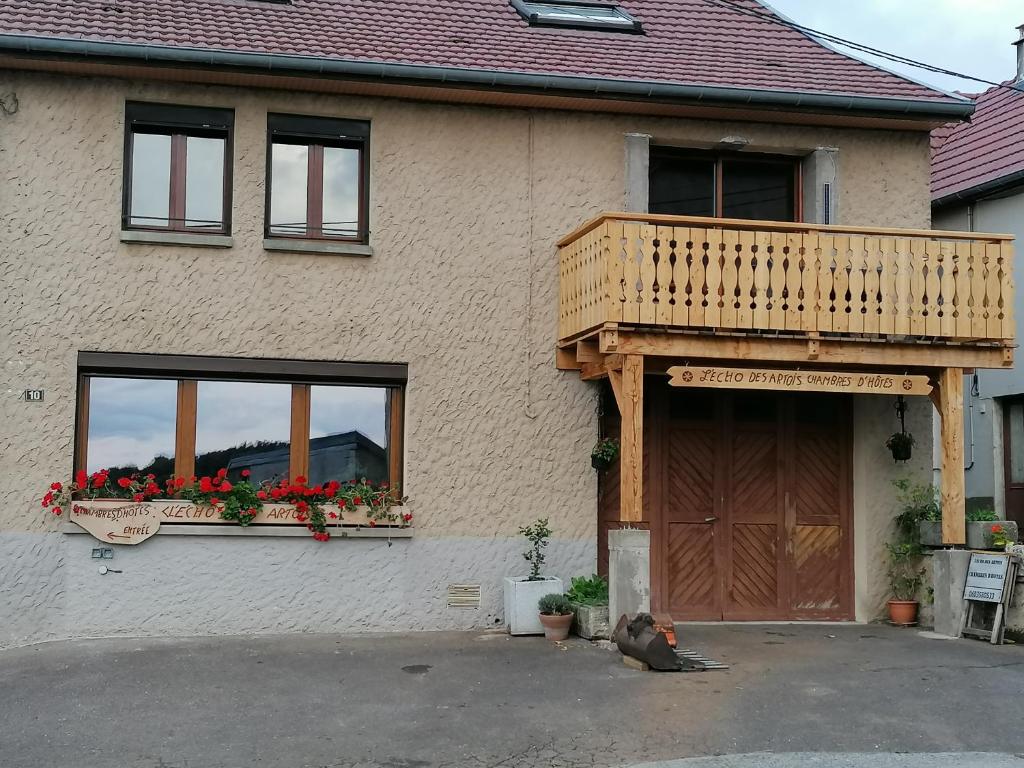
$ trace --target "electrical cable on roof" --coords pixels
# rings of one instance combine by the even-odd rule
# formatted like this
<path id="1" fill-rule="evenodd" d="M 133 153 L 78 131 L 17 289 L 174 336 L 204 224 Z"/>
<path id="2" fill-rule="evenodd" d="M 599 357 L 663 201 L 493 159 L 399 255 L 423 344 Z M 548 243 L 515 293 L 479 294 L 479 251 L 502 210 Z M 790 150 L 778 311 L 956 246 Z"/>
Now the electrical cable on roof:
<path id="1" fill-rule="evenodd" d="M 829 42 L 890 61 L 936 73 L 1020 92 L 1020 89 L 1013 86 L 961 73 L 894 54 L 808 27 L 780 17 L 769 12 L 747 7 L 732 0 L 704 0 L 704 2 L 728 8 L 737 12 L 796 30 L 813 37 L 820 38 Z"/>

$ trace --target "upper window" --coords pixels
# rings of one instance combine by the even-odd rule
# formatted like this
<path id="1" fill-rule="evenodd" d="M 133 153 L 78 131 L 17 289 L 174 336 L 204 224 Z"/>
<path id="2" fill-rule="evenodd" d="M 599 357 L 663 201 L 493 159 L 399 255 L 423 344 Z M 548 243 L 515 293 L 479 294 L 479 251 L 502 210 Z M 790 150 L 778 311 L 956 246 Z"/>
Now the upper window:
<path id="1" fill-rule="evenodd" d="M 570 0 L 547 0 L 543 2 L 534 2 L 530 0 L 509 0 L 511 4 L 521 16 L 534 26 L 554 26 L 642 33 L 642 24 L 616 4 L 577 2 Z"/>
<path id="2" fill-rule="evenodd" d="M 800 164 L 798 159 L 781 156 L 742 154 L 720 155 L 676 148 L 651 146 L 650 154 L 649 187 L 649 213 L 782 221 L 799 221 L 798 181 Z"/>
<path id="3" fill-rule="evenodd" d="M 285 237 L 345 240 L 368 243 L 367 201 L 368 197 L 368 165 L 366 156 L 369 138 L 369 123 L 361 121 L 282 115 L 269 115 L 267 207 L 266 234 L 271 237 Z"/>
<path id="4" fill-rule="evenodd" d="M 221 234 L 230 232 L 231 142 L 234 115 L 233 110 L 136 103 L 127 103 L 126 108 L 125 175 L 124 183 L 123 226 L 130 229 L 153 229 Z"/>

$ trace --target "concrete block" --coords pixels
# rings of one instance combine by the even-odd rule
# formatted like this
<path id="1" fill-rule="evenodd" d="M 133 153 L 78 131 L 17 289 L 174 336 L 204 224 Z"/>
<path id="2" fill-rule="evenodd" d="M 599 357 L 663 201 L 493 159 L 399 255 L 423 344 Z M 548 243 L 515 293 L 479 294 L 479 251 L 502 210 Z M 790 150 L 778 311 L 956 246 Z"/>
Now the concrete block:
<path id="1" fill-rule="evenodd" d="M 963 592 L 971 553 L 966 550 L 938 550 L 932 554 L 932 581 L 934 601 L 934 629 L 936 633 L 951 636 L 957 635 L 963 614 Z"/>
<path id="2" fill-rule="evenodd" d="M 633 614 L 650 611 L 650 531 L 635 529 L 621 529 L 608 531 L 609 551 L 609 595 L 610 623 L 614 625 L 623 614 Z"/>

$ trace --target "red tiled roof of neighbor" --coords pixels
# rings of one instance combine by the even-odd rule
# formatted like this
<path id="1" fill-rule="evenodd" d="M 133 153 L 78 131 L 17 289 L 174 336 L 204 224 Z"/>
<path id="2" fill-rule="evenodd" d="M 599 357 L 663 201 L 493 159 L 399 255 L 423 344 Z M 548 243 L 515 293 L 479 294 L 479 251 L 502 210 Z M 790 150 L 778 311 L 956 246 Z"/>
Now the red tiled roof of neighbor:
<path id="1" fill-rule="evenodd" d="M 293 0 L 290 4 L 242 0 L 1 0 L 0 5 L 0 34 L 33 36 L 362 61 L 711 86 L 952 102 L 948 95 L 821 46 L 802 33 L 767 19 L 755 18 L 712 0 L 620 0 L 619 5 L 643 23 L 645 34 L 530 27 L 505 0 Z M 762 13 L 772 13 L 756 0 L 731 0 Z"/>
<path id="2" fill-rule="evenodd" d="M 931 177 L 933 201 L 944 198 L 1024 170 L 1024 91 L 1007 87 L 994 87 L 976 97 L 976 110 L 969 123 L 952 124 L 933 131 Z"/>

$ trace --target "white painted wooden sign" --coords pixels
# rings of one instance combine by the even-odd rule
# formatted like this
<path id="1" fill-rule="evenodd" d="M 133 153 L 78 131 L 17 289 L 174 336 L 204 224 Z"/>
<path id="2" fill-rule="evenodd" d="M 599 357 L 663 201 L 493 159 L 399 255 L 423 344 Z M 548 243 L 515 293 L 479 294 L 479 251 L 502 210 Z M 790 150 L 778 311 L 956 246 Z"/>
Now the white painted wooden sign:
<path id="1" fill-rule="evenodd" d="M 801 371 L 753 368 L 740 368 L 709 366 L 676 366 L 668 368 L 667 372 L 671 377 L 670 386 L 681 387 L 776 390 L 803 392 L 861 393 L 893 395 L 928 395 L 932 389 L 927 376 L 869 372 L 806 370 Z"/>
<path id="2" fill-rule="evenodd" d="M 1004 554 L 993 554 L 973 552 L 969 563 L 963 599 L 983 602 L 998 603 L 1002 601 L 1010 559 L 1010 555 Z"/>

